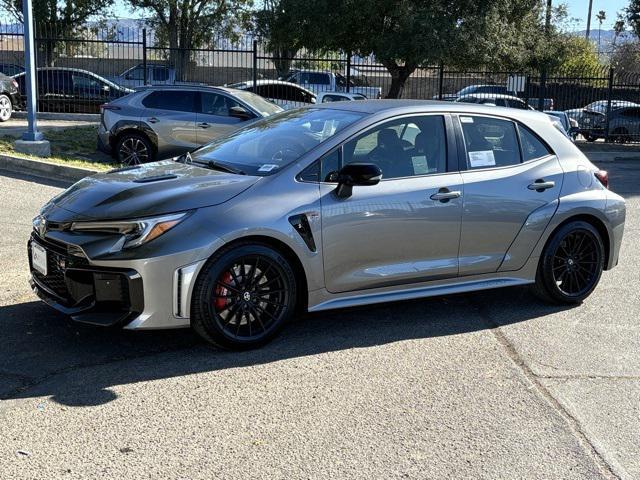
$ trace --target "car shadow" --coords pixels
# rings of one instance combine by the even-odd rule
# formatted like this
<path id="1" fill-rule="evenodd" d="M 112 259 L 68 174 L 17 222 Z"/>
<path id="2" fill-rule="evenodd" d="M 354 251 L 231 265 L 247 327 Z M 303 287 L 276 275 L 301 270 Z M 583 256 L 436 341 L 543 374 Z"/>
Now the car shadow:
<path id="1" fill-rule="evenodd" d="M 295 320 L 271 343 L 259 349 L 243 352 L 227 352 L 208 347 L 189 330 L 137 332 L 77 325 L 40 302 L 30 302 L 0 307 L 0 320 L 3 331 L 3 344 L 0 350 L 0 399 L 51 396 L 53 401 L 69 406 L 84 406 L 104 404 L 116 399 L 118 395 L 110 388 L 121 385 L 234 368 L 241 368 L 329 352 L 374 346 L 417 339 L 464 334 L 498 327 L 485 313 L 485 305 L 491 304 L 493 316 L 506 324 L 519 322 L 556 312 L 561 308 L 542 304 L 521 287 L 497 290 L 303 315 Z"/>

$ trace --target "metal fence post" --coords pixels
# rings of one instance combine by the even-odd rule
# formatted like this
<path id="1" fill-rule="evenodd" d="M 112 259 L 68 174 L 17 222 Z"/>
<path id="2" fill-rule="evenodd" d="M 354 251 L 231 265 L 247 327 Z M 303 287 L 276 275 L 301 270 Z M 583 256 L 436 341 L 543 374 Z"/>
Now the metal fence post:
<path id="1" fill-rule="evenodd" d="M 148 81 L 147 60 L 147 33 L 146 28 L 143 28 L 142 33 L 143 37 L 142 38 L 142 45 L 143 67 L 143 79 L 144 85 L 147 85 Z"/>
<path id="2" fill-rule="evenodd" d="M 540 87 L 538 93 L 538 104 L 537 108 L 540 112 L 544 110 L 544 105 L 546 94 L 546 89 L 547 73 L 546 68 L 542 70 L 540 77 Z"/>
<path id="3" fill-rule="evenodd" d="M 351 72 L 351 52 L 347 52 L 346 74 L 346 92 L 348 93 L 350 92 Z"/>
<path id="4" fill-rule="evenodd" d="M 252 77 L 253 81 L 254 91 L 257 86 L 257 82 L 258 74 L 257 70 L 258 66 L 257 64 L 258 59 L 257 50 L 258 45 L 258 41 L 254 39 L 253 41 L 252 64 Z"/>
<path id="5" fill-rule="evenodd" d="M 609 73 L 608 81 L 607 98 L 607 110 L 605 122 L 606 122 L 605 127 L 606 131 L 605 132 L 605 142 L 609 142 L 610 138 L 609 130 L 610 124 L 610 114 L 611 110 L 613 89 L 614 73 L 614 68 L 610 66 Z"/>
<path id="6" fill-rule="evenodd" d="M 36 64 L 34 37 L 34 30 L 32 6 L 31 0 L 24 0 L 23 5 L 24 31 L 23 35 L 24 45 L 25 69 L 26 102 L 28 126 L 27 132 L 23 133 L 22 139 L 26 141 L 39 141 L 44 138 L 42 133 L 37 130 L 37 119 L 36 117 L 37 103 Z"/>
<path id="7" fill-rule="evenodd" d="M 438 68 L 439 69 L 438 76 L 438 99 L 442 101 L 443 95 L 443 90 L 444 70 L 444 66 L 441 62 Z"/>
<path id="8" fill-rule="evenodd" d="M 524 100 L 527 106 L 529 106 L 530 92 L 530 75 L 526 75 L 525 79 L 524 92 Z"/>

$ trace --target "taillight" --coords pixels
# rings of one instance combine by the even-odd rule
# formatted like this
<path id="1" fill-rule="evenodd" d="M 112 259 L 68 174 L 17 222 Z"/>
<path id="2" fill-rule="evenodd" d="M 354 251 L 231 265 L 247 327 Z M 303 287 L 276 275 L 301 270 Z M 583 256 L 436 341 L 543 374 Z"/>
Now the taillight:
<path id="1" fill-rule="evenodd" d="M 604 187 L 608 189 L 609 187 L 609 181 L 608 172 L 603 170 L 599 170 L 595 172 L 595 176 Z"/>
<path id="2" fill-rule="evenodd" d="M 106 110 L 110 110 L 114 111 L 116 110 L 120 110 L 120 107 L 115 105 L 105 104 L 100 105 L 100 107 L 102 111 Z"/>

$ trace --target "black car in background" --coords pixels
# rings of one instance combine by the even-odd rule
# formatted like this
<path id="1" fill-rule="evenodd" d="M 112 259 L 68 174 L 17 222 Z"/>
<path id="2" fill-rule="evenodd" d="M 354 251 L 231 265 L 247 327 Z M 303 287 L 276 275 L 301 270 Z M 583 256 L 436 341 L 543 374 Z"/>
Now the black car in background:
<path id="1" fill-rule="evenodd" d="M 100 114 L 100 105 L 104 104 L 128 94 L 134 90 L 119 86 L 100 76 L 88 71 L 79 69 L 59 67 L 46 67 L 37 69 L 38 101 L 38 111 L 43 112 L 88 113 Z M 13 77 L 18 83 L 21 91 L 24 95 L 25 74 L 21 73 Z"/>
<path id="2" fill-rule="evenodd" d="M 1 73 L 7 76 L 14 76 L 19 74 L 25 71 L 25 69 L 22 65 L 11 63 L 0 63 L 0 73 Z"/>
<path id="3" fill-rule="evenodd" d="M 0 73 L 0 122 L 4 122 L 10 119 L 11 116 L 14 109 L 19 108 L 21 104 L 21 100 L 18 83 L 17 81 L 5 75 Z"/>

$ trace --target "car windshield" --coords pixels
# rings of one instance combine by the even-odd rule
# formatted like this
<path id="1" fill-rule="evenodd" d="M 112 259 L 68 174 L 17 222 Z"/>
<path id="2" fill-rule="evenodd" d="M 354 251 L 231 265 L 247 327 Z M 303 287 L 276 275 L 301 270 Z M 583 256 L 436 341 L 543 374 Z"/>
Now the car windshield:
<path id="1" fill-rule="evenodd" d="M 251 124 L 227 136 L 217 140 L 195 151 L 191 156 L 193 163 L 226 165 L 250 175 L 267 176 L 275 173 L 296 160 L 329 138 L 364 116 L 362 113 L 330 109 L 296 109 L 277 114 Z"/>
<path id="2" fill-rule="evenodd" d="M 241 90 L 236 90 L 232 93 L 239 99 L 248 104 L 264 116 L 269 116 L 282 111 L 283 109 L 279 106 L 271 102 L 260 96 L 250 92 Z"/>

